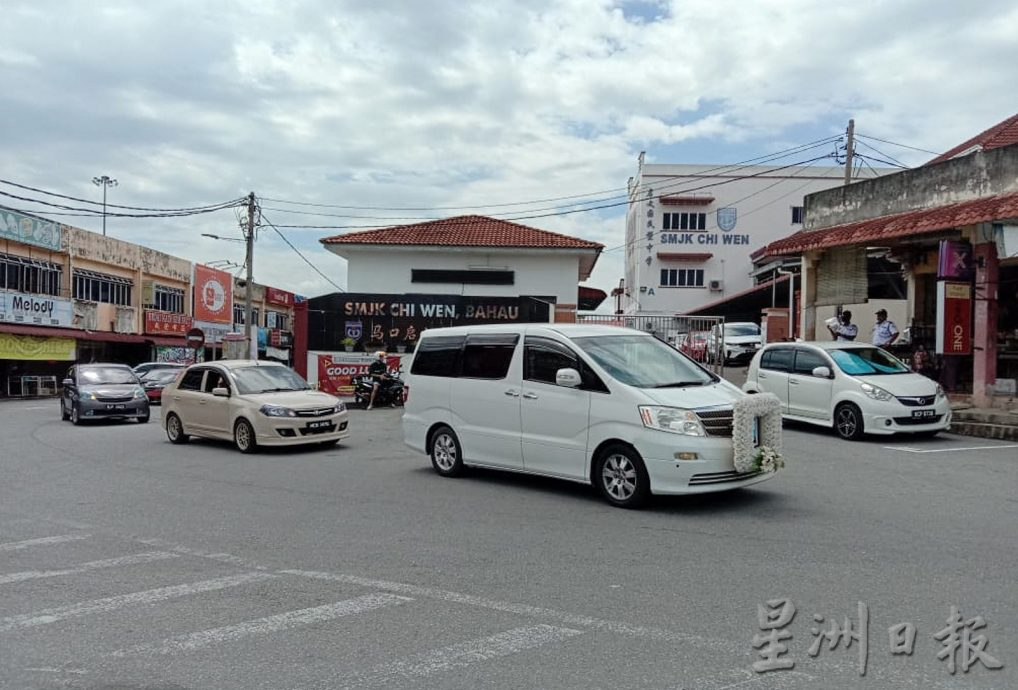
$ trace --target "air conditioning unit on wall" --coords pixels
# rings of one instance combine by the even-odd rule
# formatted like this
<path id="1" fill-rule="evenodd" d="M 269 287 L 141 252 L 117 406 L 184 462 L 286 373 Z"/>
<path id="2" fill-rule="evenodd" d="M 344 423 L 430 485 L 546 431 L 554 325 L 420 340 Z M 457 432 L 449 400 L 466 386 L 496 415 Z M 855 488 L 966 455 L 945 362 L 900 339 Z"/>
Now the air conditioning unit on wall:
<path id="1" fill-rule="evenodd" d="M 712 291 L 719 291 L 723 290 L 723 280 L 709 280 L 709 289 Z"/>

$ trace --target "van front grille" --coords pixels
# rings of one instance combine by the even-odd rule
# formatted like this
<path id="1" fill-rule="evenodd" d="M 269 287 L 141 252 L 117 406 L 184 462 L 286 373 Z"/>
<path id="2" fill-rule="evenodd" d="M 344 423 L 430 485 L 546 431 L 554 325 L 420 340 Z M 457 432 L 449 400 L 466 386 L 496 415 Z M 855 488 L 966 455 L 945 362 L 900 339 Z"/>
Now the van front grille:
<path id="1" fill-rule="evenodd" d="M 721 408 L 723 409 L 699 410 L 695 411 L 709 436 L 722 437 L 732 437 L 733 431 L 733 408 Z"/>
<path id="2" fill-rule="evenodd" d="M 710 473 L 704 473 L 693 475 L 689 481 L 690 485 L 718 484 L 739 481 L 751 478 L 760 475 L 760 471 L 740 473 L 734 470 L 729 471 Z"/>

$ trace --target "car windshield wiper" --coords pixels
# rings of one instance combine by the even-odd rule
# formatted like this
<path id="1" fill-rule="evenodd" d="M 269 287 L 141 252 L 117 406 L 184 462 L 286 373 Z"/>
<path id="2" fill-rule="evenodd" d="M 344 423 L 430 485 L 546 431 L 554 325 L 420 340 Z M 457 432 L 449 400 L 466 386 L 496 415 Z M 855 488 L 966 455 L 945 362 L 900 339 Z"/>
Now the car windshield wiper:
<path id="1" fill-rule="evenodd" d="M 263 389 L 259 390 L 259 393 L 276 392 L 291 392 L 299 389 L 276 387 L 278 388 L 271 388 Z"/>
<path id="2" fill-rule="evenodd" d="M 710 381 L 697 380 L 693 381 L 681 381 L 656 385 L 652 388 L 678 388 L 682 387 L 706 385 Z"/>

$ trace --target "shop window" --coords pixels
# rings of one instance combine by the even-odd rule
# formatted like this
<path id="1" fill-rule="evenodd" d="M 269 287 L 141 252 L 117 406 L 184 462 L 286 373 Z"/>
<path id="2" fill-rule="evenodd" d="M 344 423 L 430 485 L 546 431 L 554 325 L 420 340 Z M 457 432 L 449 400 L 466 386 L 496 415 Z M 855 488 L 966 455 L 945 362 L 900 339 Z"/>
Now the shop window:
<path id="1" fill-rule="evenodd" d="M 61 288 L 62 267 L 58 264 L 12 255 L 0 254 L 0 289 L 21 292 L 51 295 L 56 296 L 60 294 Z"/>
<path id="2" fill-rule="evenodd" d="M 184 297 L 185 293 L 184 289 L 159 285 L 155 285 L 153 289 L 153 302 L 146 306 L 156 310 L 180 314 L 184 313 Z"/>
<path id="3" fill-rule="evenodd" d="M 85 270 L 74 270 L 73 275 L 73 295 L 75 299 L 126 306 L 130 306 L 132 302 L 132 292 L 133 284 L 131 280 L 111 275 Z"/>

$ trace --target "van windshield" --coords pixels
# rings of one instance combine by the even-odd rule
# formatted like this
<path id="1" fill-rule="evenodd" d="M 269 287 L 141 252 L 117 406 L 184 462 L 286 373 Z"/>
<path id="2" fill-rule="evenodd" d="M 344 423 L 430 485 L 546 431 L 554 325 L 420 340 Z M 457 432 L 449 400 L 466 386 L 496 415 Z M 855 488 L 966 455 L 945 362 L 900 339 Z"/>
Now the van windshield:
<path id="1" fill-rule="evenodd" d="M 698 366 L 673 348 L 652 336 L 630 335 L 598 336 L 574 338 L 573 342 L 588 355 L 611 376 L 622 383 L 641 388 L 697 386 L 710 384 L 719 380 L 716 376 Z"/>

